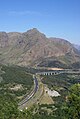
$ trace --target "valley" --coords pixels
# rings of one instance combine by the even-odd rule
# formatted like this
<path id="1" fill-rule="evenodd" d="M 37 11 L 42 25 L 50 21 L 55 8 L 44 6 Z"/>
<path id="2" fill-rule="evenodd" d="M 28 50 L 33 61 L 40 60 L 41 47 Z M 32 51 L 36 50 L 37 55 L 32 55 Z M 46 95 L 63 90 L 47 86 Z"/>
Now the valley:
<path id="1" fill-rule="evenodd" d="M 18 118 L 20 114 L 20 112 L 22 116 L 24 112 L 25 113 L 25 117 L 27 112 L 31 110 L 33 110 L 32 111 L 29 116 L 33 115 L 33 118 L 31 116 L 30 119 L 31 119 L 35 118 L 39 115 L 41 119 L 42 117 L 40 116 L 44 116 L 44 119 L 47 115 L 50 119 L 58 119 L 58 117 L 60 113 L 62 114 L 62 112 L 59 113 L 59 108 L 61 108 L 63 102 L 64 104 L 68 94 L 69 92 L 70 94 L 70 87 L 76 84 L 79 84 L 80 82 L 80 70 L 72 70 L 68 71 L 69 69 L 63 71 L 63 70 L 58 69 L 53 71 L 49 70 L 45 71 L 45 74 L 44 71 L 46 69 L 42 68 L 36 69 L 36 71 L 35 72 L 35 68 L 29 68 L 29 69 L 26 67 L 13 66 L 1 65 L 0 75 L 1 79 L 0 86 L 0 100 L 2 97 L 2 100 L 0 104 L 3 104 L 4 100 L 5 99 L 8 105 L 8 102 L 14 111 L 14 109 L 17 111 L 15 115 L 15 119 L 16 117 Z M 6 104 L 1 110 L 5 109 Z M 11 102 L 14 106 L 14 108 L 11 106 Z M 11 115 L 14 113 L 12 110 Z M 8 113 L 9 112 L 6 112 L 6 117 Z M 60 114 L 61 119 L 62 119 L 62 116 Z M 9 100 L 6 99 L 9 98 Z M 9 108 L 9 107 L 10 106 L 6 107 Z M 3 113 L 1 112 L 0 112 L 1 114 Z M 22 119 L 21 116 L 20 119 Z M 46 115 L 45 113 L 46 111 Z M 5 114 L 4 112 L 3 114 Z M 24 118 L 26 119 L 26 117 Z M 59 73 L 56 73 L 57 72 Z"/>
<path id="2" fill-rule="evenodd" d="M 48 38 L 42 33 L 35 28 L 33 28 L 24 33 L 14 32 L 7 33 L 5 32 L 0 32 L 0 101 L 1 99 L 0 106 L 0 119 L 53 119 L 79 119 L 80 111 L 79 113 L 80 107 L 80 54 L 79 50 L 75 48 L 73 44 L 72 44 L 68 41 L 64 39 L 58 38 Z M 77 110 L 76 114 L 78 115 L 76 116 L 75 115 L 75 111 Z M 72 118 L 73 116 L 77 117 L 77 118 Z M 69 112 L 70 113 L 71 113 L 71 118 L 70 116 Z M 75 105 L 75 101 L 77 105 Z"/>

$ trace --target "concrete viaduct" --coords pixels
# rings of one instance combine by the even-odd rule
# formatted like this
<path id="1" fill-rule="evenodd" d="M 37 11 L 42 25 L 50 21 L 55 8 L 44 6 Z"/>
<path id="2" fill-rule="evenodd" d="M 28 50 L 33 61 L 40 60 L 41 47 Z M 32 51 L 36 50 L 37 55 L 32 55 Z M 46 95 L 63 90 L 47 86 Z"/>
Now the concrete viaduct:
<path id="1" fill-rule="evenodd" d="M 64 72 L 60 71 L 48 71 L 46 72 L 39 72 L 35 74 L 37 75 L 56 75 Z"/>
<path id="2" fill-rule="evenodd" d="M 59 70 L 53 71 L 49 71 L 39 72 L 35 74 L 38 75 L 57 75 L 62 73 L 66 73 L 70 74 L 74 73 L 75 74 L 80 74 L 80 70 L 76 71 L 75 71 L 71 69 L 68 69 L 64 70 Z"/>

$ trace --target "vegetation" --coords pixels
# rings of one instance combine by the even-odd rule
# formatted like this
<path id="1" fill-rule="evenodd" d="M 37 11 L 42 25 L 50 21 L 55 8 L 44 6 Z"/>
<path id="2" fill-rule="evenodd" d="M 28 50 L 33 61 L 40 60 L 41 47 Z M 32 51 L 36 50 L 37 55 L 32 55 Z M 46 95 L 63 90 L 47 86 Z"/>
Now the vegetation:
<path id="1" fill-rule="evenodd" d="M 64 89 L 68 88 L 72 85 L 76 83 L 79 83 L 80 81 L 80 74 L 69 74 L 63 73 L 65 74 L 52 75 L 48 76 L 48 75 L 43 77 L 42 83 L 43 82 L 45 84 L 47 84 L 50 89 L 54 89 L 59 91 L 59 89 L 63 89 L 64 87 Z"/>
<path id="2" fill-rule="evenodd" d="M 17 105 L 16 101 L 14 99 L 11 95 L 7 94 L 3 94 L 1 95 L 0 96 L 0 119 L 9 119 L 16 118 L 18 112 Z"/>
<path id="3" fill-rule="evenodd" d="M 80 68 L 80 62 L 76 62 L 72 64 L 71 67 L 78 69 Z"/>
<path id="4" fill-rule="evenodd" d="M 1 72 L 4 72 L 2 73 L 1 74 L 2 81 L 0 83 L 0 95 L 4 94 L 8 94 L 7 93 L 11 95 L 15 95 L 13 96 L 18 100 L 23 98 L 21 97 L 25 97 L 23 96 L 28 93 L 32 90 L 33 84 L 33 77 L 29 74 L 27 74 L 26 70 L 21 69 L 20 67 L 10 66 L 3 66 L 2 64 L 1 68 Z M 22 98 L 19 98 L 20 97 Z"/>
<path id="5" fill-rule="evenodd" d="M 33 85 L 33 81 L 32 76 L 28 73 L 26 73 L 26 68 L 17 67 L 13 66 L 4 66 L 2 65 L 0 69 L 0 78 L 1 76 L 0 85 L 0 119 L 79 119 L 80 117 L 80 83 L 79 85 L 80 79 L 80 75 L 78 74 L 63 74 L 48 76 L 44 76 L 42 80 L 42 82 L 46 84 L 51 90 L 55 90 L 59 92 L 61 96 L 52 98 L 54 102 L 53 104 L 37 104 L 33 105 L 33 107 L 20 111 L 18 108 L 18 102 L 20 101 L 20 97 L 22 97 L 31 90 Z"/>
<path id="6" fill-rule="evenodd" d="M 61 109 L 61 111 L 58 111 L 61 117 L 61 119 L 79 119 L 80 117 L 80 84 L 76 84 L 72 86 L 71 87 L 67 96 L 66 102 L 62 104 L 61 108 L 58 108 L 58 110 Z"/>
<path id="7" fill-rule="evenodd" d="M 52 61 L 54 60 L 49 61 L 51 60 L 47 61 L 49 60 L 47 60 L 42 62 L 37 66 L 44 67 L 56 67 L 63 68 L 67 68 L 67 65 L 57 60 Z"/>

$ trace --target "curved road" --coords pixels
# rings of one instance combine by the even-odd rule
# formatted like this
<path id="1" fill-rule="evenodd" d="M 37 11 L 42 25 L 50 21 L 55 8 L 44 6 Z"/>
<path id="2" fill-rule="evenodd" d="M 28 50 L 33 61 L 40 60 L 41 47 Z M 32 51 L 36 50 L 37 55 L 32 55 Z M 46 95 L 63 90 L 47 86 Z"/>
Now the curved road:
<path id="1" fill-rule="evenodd" d="M 34 95 L 37 91 L 38 89 L 38 82 L 36 76 L 33 76 L 34 82 L 34 86 L 35 86 L 33 91 L 24 99 L 18 104 L 19 106 L 24 105 L 27 101 L 28 103 L 28 99 L 29 101 Z"/>

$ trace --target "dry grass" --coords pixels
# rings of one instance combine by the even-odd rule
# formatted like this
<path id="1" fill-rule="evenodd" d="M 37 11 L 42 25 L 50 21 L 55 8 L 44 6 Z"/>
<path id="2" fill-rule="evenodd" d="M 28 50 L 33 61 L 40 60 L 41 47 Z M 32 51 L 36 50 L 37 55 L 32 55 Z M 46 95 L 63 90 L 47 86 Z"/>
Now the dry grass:
<path id="1" fill-rule="evenodd" d="M 44 89 L 44 93 L 41 99 L 40 100 L 40 104 L 53 104 L 54 103 L 52 99 L 48 94 L 48 92 L 47 94 L 45 90 Z"/>

